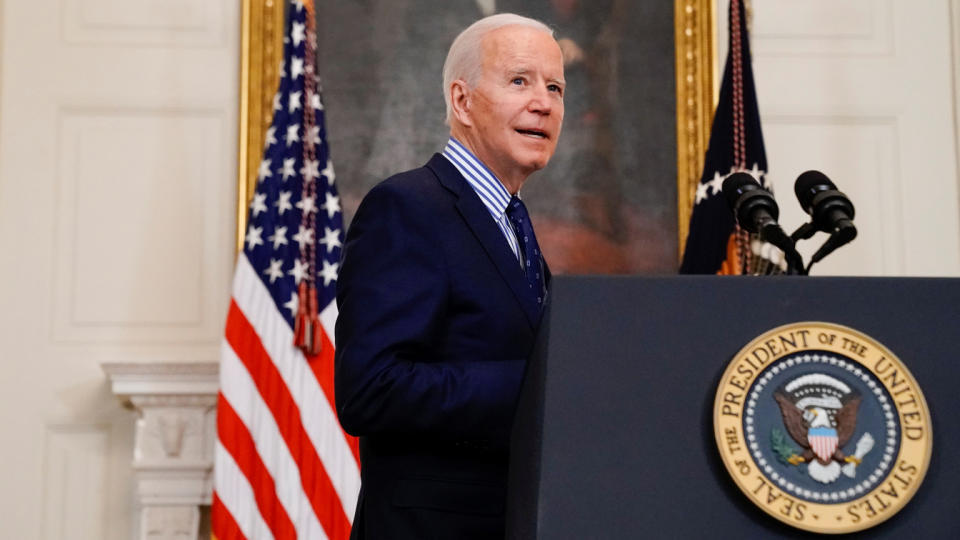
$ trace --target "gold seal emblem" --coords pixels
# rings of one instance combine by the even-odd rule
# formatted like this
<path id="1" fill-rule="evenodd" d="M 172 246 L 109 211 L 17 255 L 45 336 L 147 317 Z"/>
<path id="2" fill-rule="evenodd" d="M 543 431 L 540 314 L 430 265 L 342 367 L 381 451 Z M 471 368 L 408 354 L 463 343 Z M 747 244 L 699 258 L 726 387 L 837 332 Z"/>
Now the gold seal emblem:
<path id="1" fill-rule="evenodd" d="M 873 527 L 900 511 L 917 491 L 929 466 L 932 440 L 930 413 L 918 384 L 902 362 L 881 343 L 851 328 L 823 322 L 803 322 L 778 327 L 757 337 L 737 353 L 721 377 L 714 404 L 715 439 L 724 464 L 736 484 L 753 503 L 772 516 L 793 527 L 820 533 L 848 533 Z"/>

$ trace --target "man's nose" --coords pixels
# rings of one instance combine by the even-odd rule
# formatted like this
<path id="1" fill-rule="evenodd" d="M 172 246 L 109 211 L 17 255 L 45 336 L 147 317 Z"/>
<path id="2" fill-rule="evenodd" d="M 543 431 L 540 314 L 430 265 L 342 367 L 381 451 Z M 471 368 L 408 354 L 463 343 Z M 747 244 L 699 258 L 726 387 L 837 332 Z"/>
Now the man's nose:
<path id="1" fill-rule="evenodd" d="M 549 90 L 543 87 L 538 87 L 533 90 L 534 91 L 528 104 L 528 110 L 535 113 L 545 115 L 549 115 L 553 109 L 553 105 Z"/>

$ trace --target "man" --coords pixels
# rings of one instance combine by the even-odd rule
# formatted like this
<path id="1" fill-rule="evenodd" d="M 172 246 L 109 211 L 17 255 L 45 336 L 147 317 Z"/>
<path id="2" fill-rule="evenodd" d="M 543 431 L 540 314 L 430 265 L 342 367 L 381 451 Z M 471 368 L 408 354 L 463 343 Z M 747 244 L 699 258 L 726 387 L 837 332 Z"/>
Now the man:
<path id="1" fill-rule="evenodd" d="M 562 126 L 564 81 L 561 52 L 548 27 L 536 21 L 505 13 L 481 19 L 457 36 L 444 64 L 444 90 L 451 137 L 442 155 L 435 154 L 426 166 L 391 177 L 371 190 L 360 205 L 347 236 L 338 286 L 339 316 L 336 329 L 336 406 L 344 430 L 360 437 L 362 487 L 351 538 L 465 539 L 503 537 L 509 434 L 526 361 L 532 349 L 550 279 L 524 208 L 516 195 L 530 174 L 544 167 L 552 155 Z"/>

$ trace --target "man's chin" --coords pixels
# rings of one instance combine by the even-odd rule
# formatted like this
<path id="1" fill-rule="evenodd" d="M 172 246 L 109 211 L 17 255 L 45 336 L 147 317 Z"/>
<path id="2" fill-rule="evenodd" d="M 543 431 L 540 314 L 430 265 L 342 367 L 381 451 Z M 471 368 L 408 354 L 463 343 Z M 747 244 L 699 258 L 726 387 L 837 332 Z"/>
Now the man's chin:
<path id="1" fill-rule="evenodd" d="M 543 160 L 539 160 L 526 162 L 526 164 L 523 168 L 525 175 L 528 176 L 532 174 L 545 168 L 549 161 L 545 159 Z"/>
<path id="2" fill-rule="evenodd" d="M 524 163 L 531 173 L 532 172 L 545 168 L 553 154 L 553 151 L 541 150 L 536 151 L 532 151 L 523 156 L 523 159 L 519 160 L 520 163 Z"/>

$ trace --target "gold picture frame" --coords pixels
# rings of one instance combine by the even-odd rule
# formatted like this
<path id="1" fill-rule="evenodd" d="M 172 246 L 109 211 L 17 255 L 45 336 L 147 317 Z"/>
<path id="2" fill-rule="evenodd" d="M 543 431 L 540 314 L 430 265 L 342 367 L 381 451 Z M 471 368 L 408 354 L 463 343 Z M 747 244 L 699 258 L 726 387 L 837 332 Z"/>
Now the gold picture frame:
<path id="1" fill-rule="evenodd" d="M 279 81 L 279 68 L 283 53 L 284 8 L 287 0 L 242 0 L 241 37 L 239 155 L 237 201 L 237 229 L 236 243 L 238 252 L 243 249 L 248 206 L 253 197 L 264 138 L 272 120 L 272 100 Z"/>
<path id="2" fill-rule="evenodd" d="M 675 28 L 677 174 L 678 258 L 684 247 L 697 184 L 699 182 L 717 96 L 715 3 L 711 0 L 674 0 Z M 243 248 L 247 207 L 254 191 L 263 138 L 271 120 L 271 103 L 278 82 L 279 66 L 282 56 L 282 39 L 285 0 L 243 0 L 241 41 L 239 153 L 237 213 L 237 251 Z"/>
<path id="3" fill-rule="evenodd" d="M 709 140 L 713 116 L 718 98 L 716 51 L 716 24 L 715 3 L 711 0 L 675 0 L 675 65 L 677 98 L 676 102 L 678 238 L 678 259 L 682 255 L 689 229 L 690 218 Z"/>

